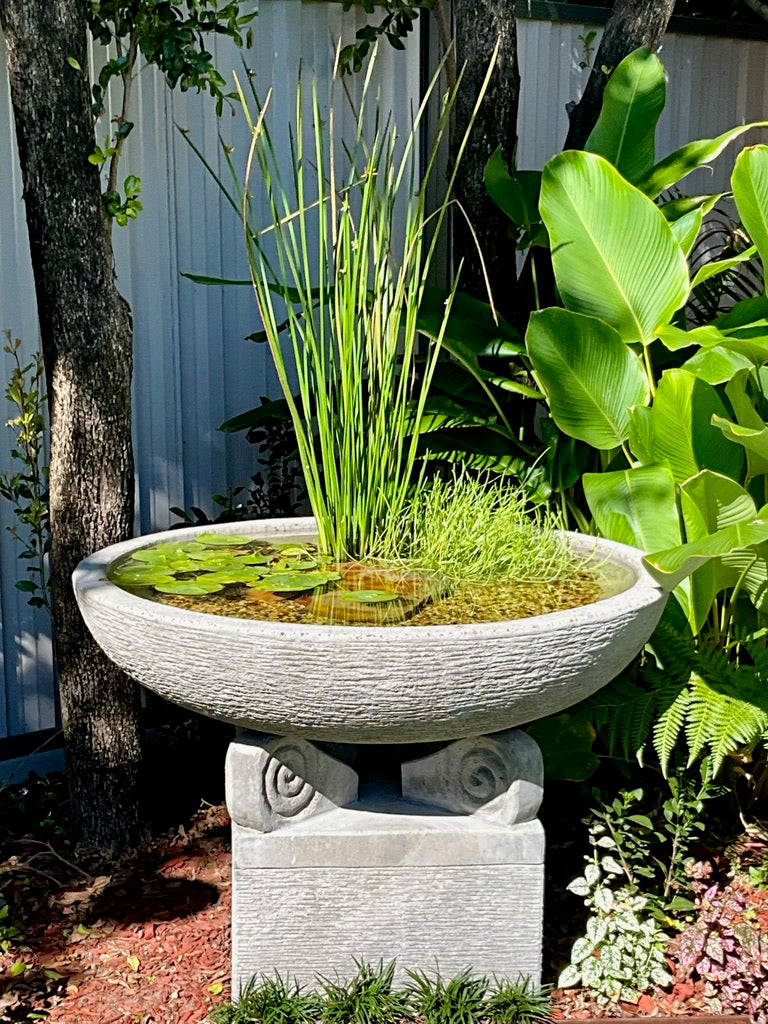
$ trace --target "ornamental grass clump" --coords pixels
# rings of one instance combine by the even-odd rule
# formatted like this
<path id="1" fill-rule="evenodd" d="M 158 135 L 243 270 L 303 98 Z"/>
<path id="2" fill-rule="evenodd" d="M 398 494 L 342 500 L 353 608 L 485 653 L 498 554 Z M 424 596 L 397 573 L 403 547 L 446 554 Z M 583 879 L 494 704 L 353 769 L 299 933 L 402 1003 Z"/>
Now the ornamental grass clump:
<path id="1" fill-rule="evenodd" d="M 447 132 L 457 89 L 444 96 L 426 155 L 418 150 L 428 107 L 437 89 L 437 74 L 405 133 L 401 133 L 374 94 L 370 65 L 363 87 L 352 136 L 341 148 L 333 143 L 339 119 L 334 99 L 323 110 L 315 84 L 310 95 L 299 81 L 289 167 L 281 158 L 268 125 L 269 103 L 252 105 L 238 87 L 252 136 L 244 183 L 239 198 L 252 283 L 277 374 L 291 414 L 311 507 L 316 519 L 321 550 L 339 560 L 367 556 L 373 537 L 388 516 L 398 517 L 415 475 L 419 427 L 456 287 L 454 279 L 437 337 L 417 365 L 420 341 L 417 316 L 450 201 L 450 192 L 467 137 L 459 145 L 450 180 L 432 212 L 428 210 L 427 191 L 436 187 L 439 148 Z M 270 213 L 267 225 L 259 224 L 256 211 L 265 203 Z"/>
<path id="2" fill-rule="evenodd" d="M 380 559 L 436 574 L 449 585 L 494 583 L 507 580 L 542 583 L 555 581 L 585 570 L 584 562 L 573 557 L 557 534 L 558 519 L 542 510 L 531 510 L 520 489 L 508 482 L 458 473 L 448 480 L 437 478 L 415 489 L 398 514 L 388 517 L 377 535 L 373 553 Z"/>

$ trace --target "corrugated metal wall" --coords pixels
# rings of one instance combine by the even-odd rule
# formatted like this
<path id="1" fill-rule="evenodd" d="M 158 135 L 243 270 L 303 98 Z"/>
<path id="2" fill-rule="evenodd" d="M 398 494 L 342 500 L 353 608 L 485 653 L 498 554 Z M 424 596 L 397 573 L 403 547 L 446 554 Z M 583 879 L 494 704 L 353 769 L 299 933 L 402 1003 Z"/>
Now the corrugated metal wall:
<path id="1" fill-rule="evenodd" d="M 669 33 L 659 54 L 668 74 L 667 103 L 657 130 L 657 158 L 661 158 L 689 140 L 715 136 L 734 125 L 768 118 L 768 45 L 765 41 L 684 35 Z M 584 59 L 584 43 L 579 39 L 597 26 L 587 23 L 562 23 L 534 20 L 519 20 L 519 35 L 521 80 L 519 164 L 520 168 L 538 168 L 561 149 L 568 130 L 566 104 L 579 96 L 589 74 L 579 66 Z M 686 191 L 714 191 L 727 188 L 734 155 L 742 145 L 768 140 L 768 131 L 746 136 L 714 163 L 712 170 L 704 170 L 686 179 Z M 593 44 L 593 55 L 599 41 L 599 30 Z"/>
<path id="2" fill-rule="evenodd" d="M 133 307 L 136 343 L 135 412 L 139 527 L 143 532 L 169 525 L 169 505 L 210 505 L 210 493 L 247 480 L 252 472 L 252 452 L 242 438 L 217 432 L 222 420 L 257 403 L 261 393 L 278 393 L 265 349 L 241 340 L 256 326 L 252 296 L 247 288 L 218 289 L 196 285 L 179 276 L 184 271 L 236 278 L 245 277 L 240 238 L 232 213 L 174 125 L 185 128 L 210 162 L 221 169 L 218 129 L 241 150 L 247 144 L 238 120 L 227 115 L 218 125 L 208 96 L 170 93 L 154 73 L 141 75 L 136 92 L 136 122 L 142 126 L 130 140 L 122 169 L 142 177 L 144 212 L 128 229 L 114 229 L 119 285 Z M 691 138 L 713 135 L 732 124 L 768 116 L 767 43 L 670 35 L 662 55 L 670 76 L 669 102 L 660 131 L 659 156 Z M 0 738 L 50 727 L 55 721 L 50 645 L 44 616 L 33 613 L 13 584 L 20 574 L 15 543 L 5 529 L 12 517 L 6 502 L 0 504 Z M 583 46 L 577 39 L 591 26 L 526 20 L 520 23 L 522 79 L 520 167 L 538 167 L 560 148 L 566 132 L 565 103 L 577 96 L 587 74 L 578 68 Z M 254 47 L 243 58 L 261 93 L 274 86 L 273 115 L 276 124 L 289 122 L 297 65 L 327 74 L 329 53 L 343 26 L 346 39 L 354 35 L 355 25 L 337 3 L 261 0 Z M 0 48 L 0 176 L 0 329 L 11 328 L 32 350 L 36 341 L 36 313 L 2 45 Z M 419 91 L 419 47 L 415 39 L 404 55 L 385 48 L 378 72 L 386 106 L 406 110 Z M 243 56 L 222 43 L 215 53 L 221 71 L 240 68 Z M 0 472 L 13 471 L 8 444 L 0 437 Z M 728 179 L 718 170 L 702 187 L 717 188 Z M 0 385 L 10 376 L 9 359 L 1 356 Z M 0 404 L 3 420 L 12 413 Z"/>
<path id="3" fill-rule="evenodd" d="M 223 420 L 258 404 L 261 395 L 279 393 L 265 347 L 242 340 L 258 327 L 251 288 L 221 288 L 192 284 L 180 272 L 194 272 L 222 278 L 248 278 L 241 236 L 234 214 L 176 126 L 184 129 L 222 175 L 227 174 L 218 139 L 218 131 L 244 155 L 249 141 L 242 119 L 226 113 L 219 123 L 209 96 L 171 92 L 153 71 L 140 75 L 134 91 L 136 131 L 128 141 L 121 171 L 142 177 L 144 212 L 127 228 L 114 227 L 118 283 L 133 309 L 135 336 L 134 432 L 137 463 L 138 528 L 143 532 L 167 527 L 172 520 L 169 505 L 211 507 L 210 494 L 247 481 L 254 470 L 252 450 L 242 437 L 225 435 L 216 429 Z M 271 124 L 286 127 L 292 118 L 298 66 L 317 73 L 321 98 L 326 91 L 335 41 L 342 32 L 349 42 L 365 16 L 343 13 L 341 4 L 290 0 L 261 0 L 252 49 L 241 53 L 225 40 L 214 42 L 215 64 L 226 77 L 245 66 L 261 96 L 272 86 Z M 9 503 L 0 501 L 0 738 L 54 726 L 56 720 L 46 615 L 33 612 L 13 583 L 21 575 L 15 542 L 5 528 L 13 521 Z M 15 150 L 4 51 L 0 44 L 0 227 L 0 331 L 10 327 L 32 353 L 37 339 L 36 311 L 20 179 Z M 405 55 L 383 46 L 376 71 L 384 109 L 408 111 L 413 98 L 419 95 L 419 46 L 416 37 Z M 0 425 L 0 473 L 15 471 L 10 455 L 10 433 L 4 438 Z M 10 358 L 0 353 L 0 392 L 11 371 Z M 0 397 L 2 423 L 13 412 Z M 353 96 L 360 91 L 359 79 L 349 83 Z"/>

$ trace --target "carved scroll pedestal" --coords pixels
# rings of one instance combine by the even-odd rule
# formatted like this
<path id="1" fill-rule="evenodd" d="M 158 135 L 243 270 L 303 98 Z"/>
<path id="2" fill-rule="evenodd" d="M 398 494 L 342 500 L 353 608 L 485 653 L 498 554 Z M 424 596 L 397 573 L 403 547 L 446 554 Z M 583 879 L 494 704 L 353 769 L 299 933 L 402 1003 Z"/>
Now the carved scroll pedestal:
<path id="1" fill-rule="evenodd" d="M 233 990 L 235 994 L 255 975 L 280 973 L 310 984 L 318 976 L 347 978 L 355 972 L 354 958 L 375 962 L 397 958 L 399 969 L 418 968 L 450 977 L 469 966 L 477 974 L 512 978 L 527 974 L 538 985 L 541 965 L 544 835 L 536 816 L 542 794 L 542 758 L 534 741 L 516 729 L 498 734 L 453 742 L 426 757 L 402 762 L 399 792 L 365 783 L 353 768 L 306 740 L 245 732 L 230 746 L 227 761 L 227 800 L 233 824 Z"/>

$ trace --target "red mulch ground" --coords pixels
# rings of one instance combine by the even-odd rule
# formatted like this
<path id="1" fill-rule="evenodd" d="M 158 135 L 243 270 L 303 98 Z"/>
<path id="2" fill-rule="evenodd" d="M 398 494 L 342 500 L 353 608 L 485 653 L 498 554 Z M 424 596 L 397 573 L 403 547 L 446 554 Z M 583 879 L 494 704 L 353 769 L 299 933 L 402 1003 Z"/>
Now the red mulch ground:
<path id="1" fill-rule="evenodd" d="M 230 863 L 228 821 L 224 807 L 212 807 L 196 816 L 190 827 L 164 837 L 109 866 L 100 874 L 79 874 L 73 859 L 65 863 L 43 847 L 28 844 L 29 855 L 15 857 L 20 876 L 26 874 L 30 856 L 36 856 L 29 874 L 34 892 L 21 900 L 25 910 L 23 946 L 12 945 L 0 955 L 0 1021 L 28 1020 L 30 1011 L 45 1011 L 47 1021 L 63 1024 L 193 1024 L 204 1021 L 211 1007 L 229 996 L 230 914 Z M 13 964 L 28 965 L 15 978 Z M 63 877 L 67 879 L 65 887 L 54 884 Z"/>
<path id="2" fill-rule="evenodd" d="M 212 1006 L 229 998 L 230 908 L 229 822 L 223 804 L 200 811 L 187 827 L 182 827 L 111 863 L 71 854 L 60 833 L 54 830 L 49 843 L 27 837 L 13 840 L 14 853 L 0 864 L 0 879 L 14 919 L 23 923 L 23 937 L 3 942 L 5 920 L 0 920 L 0 1021 L 13 1022 L 44 1019 L 54 1024 L 202 1024 Z M 546 975 L 554 977 L 567 960 L 571 942 L 581 929 L 577 900 L 551 881 L 548 885 Z M 676 1016 L 709 1012 L 696 987 L 685 982 L 676 984 L 672 992 L 642 996 L 638 1005 L 626 1004 L 611 1009 L 610 1016 Z M 556 992 L 555 1017 L 585 1019 L 606 1016 L 606 1011 L 579 991 Z M 571 841 L 551 845 L 550 871 L 558 878 L 561 858 L 572 860 Z"/>

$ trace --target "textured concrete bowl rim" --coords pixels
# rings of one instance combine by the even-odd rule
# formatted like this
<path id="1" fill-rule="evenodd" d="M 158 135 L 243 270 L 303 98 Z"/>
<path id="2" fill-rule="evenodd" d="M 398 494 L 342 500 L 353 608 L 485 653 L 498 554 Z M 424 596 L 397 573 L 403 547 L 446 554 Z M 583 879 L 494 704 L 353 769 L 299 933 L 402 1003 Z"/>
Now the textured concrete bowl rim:
<path id="1" fill-rule="evenodd" d="M 202 614 L 208 621 L 215 620 L 221 633 L 250 631 L 282 638 L 288 632 L 309 639 L 319 631 L 333 630 L 339 641 L 353 637 L 360 639 L 361 630 L 369 640 L 390 637 L 397 626 L 368 626 L 289 623 L 264 619 L 228 617 L 166 605 L 129 593 L 107 579 L 107 570 L 119 558 L 162 541 L 177 540 L 181 543 L 210 532 L 268 539 L 304 537 L 315 533 L 315 521 L 312 517 L 267 519 L 181 528 L 144 535 L 101 549 L 82 561 L 72 575 L 75 593 L 84 600 L 98 600 L 135 618 L 162 619 L 170 624 L 194 629 Z M 635 582 L 619 593 L 585 605 L 525 618 L 475 623 L 429 625 L 407 628 L 421 638 L 445 636 L 448 631 L 460 630 L 468 638 L 527 635 L 571 622 L 573 626 L 612 619 L 662 599 L 663 591 L 642 565 L 643 551 L 616 542 L 579 533 L 563 532 L 563 536 L 576 554 L 620 565 L 635 573 Z"/>

